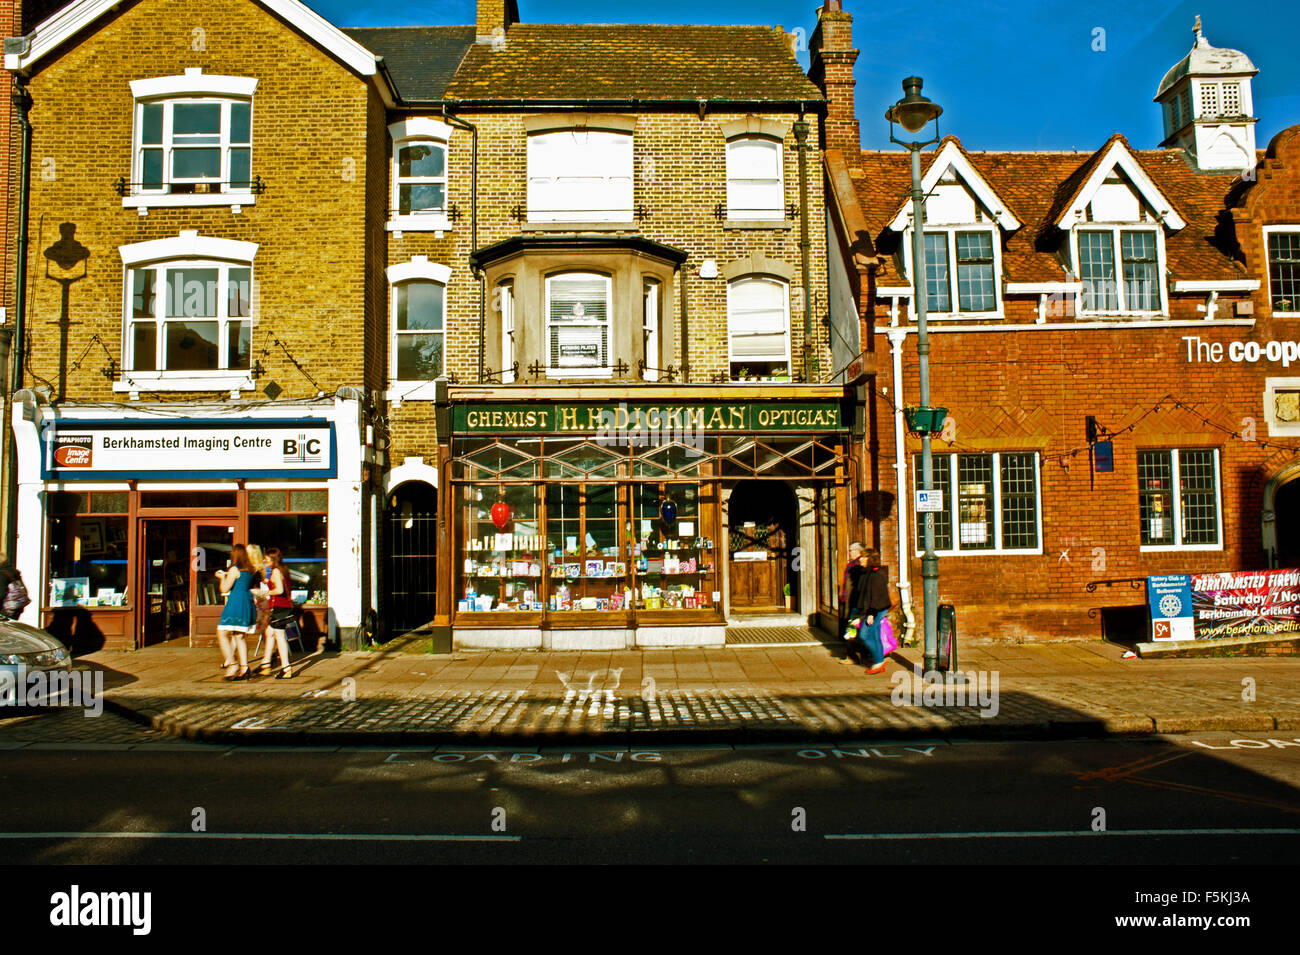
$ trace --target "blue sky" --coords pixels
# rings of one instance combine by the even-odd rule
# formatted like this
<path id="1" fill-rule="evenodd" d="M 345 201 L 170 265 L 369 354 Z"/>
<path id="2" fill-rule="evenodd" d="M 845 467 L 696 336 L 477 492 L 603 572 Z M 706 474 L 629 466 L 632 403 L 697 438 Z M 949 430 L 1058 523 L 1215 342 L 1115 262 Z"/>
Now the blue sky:
<path id="1" fill-rule="evenodd" d="M 1191 49 L 1193 20 L 1200 13 L 1206 38 L 1215 46 L 1242 49 L 1260 71 L 1253 84 L 1258 144 L 1262 147 L 1280 130 L 1300 121 L 1300 71 L 1296 68 L 1300 5 L 1294 0 L 1180 0 L 1090 0 L 1086 3 L 1051 0 L 969 0 L 951 3 L 873 3 L 845 0 L 844 8 L 854 16 L 854 39 L 858 49 L 856 101 L 864 148 L 888 147 L 888 128 L 882 114 L 901 94 L 901 78 L 916 72 L 925 79 L 925 93 L 945 108 L 940 131 L 957 135 L 970 149 L 1097 149 L 1112 132 L 1122 131 L 1137 148 L 1156 147 L 1162 134 L 1158 108 L 1151 100 L 1162 75 Z M 758 23 L 811 32 L 816 22 L 816 0 L 748 0 L 701 7 L 697 0 L 660 0 L 611 6 L 608 0 L 518 0 L 522 21 L 538 23 Z M 338 26 L 473 24 L 473 0 L 407 0 L 401 4 L 371 0 L 307 0 L 312 6 Z"/>

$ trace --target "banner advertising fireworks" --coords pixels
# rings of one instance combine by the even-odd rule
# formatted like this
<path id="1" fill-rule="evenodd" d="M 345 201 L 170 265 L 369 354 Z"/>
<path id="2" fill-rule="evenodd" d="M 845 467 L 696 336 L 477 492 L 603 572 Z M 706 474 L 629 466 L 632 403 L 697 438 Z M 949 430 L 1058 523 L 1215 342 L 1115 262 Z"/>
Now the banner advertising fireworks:
<path id="1" fill-rule="evenodd" d="M 1300 633 L 1300 569 L 1190 575 L 1195 639 L 1260 636 Z"/>

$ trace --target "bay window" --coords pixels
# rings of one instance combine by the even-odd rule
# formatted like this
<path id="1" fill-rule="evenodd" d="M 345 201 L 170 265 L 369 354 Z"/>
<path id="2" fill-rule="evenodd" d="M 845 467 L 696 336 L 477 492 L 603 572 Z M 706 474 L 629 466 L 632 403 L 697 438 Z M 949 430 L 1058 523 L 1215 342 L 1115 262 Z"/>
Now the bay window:
<path id="1" fill-rule="evenodd" d="M 612 372 L 610 356 L 611 314 L 611 282 L 609 276 L 587 273 L 566 273 L 546 278 L 546 339 L 549 356 L 547 374 L 552 377 L 610 377 Z"/>

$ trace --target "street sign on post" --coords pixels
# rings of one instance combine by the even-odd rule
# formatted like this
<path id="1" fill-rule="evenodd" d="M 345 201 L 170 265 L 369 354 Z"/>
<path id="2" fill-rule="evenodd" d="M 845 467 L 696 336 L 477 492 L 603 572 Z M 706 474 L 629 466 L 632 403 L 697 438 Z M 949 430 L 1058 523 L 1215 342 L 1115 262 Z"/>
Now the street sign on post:
<path id="1" fill-rule="evenodd" d="M 916 493 L 916 511 L 920 513 L 929 512 L 943 512 L 943 492 L 937 488 L 928 491 L 917 489 Z"/>

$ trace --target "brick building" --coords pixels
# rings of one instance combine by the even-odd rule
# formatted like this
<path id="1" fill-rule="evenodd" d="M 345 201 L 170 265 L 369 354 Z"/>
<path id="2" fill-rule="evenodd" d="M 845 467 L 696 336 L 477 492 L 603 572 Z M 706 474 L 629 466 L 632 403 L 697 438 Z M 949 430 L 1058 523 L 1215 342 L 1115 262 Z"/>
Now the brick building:
<path id="1" fill-rule="evenodd" d="M 923 158 L 932 403 L 949 409 L 945 431 L 934 443 L 936 483 L 945 501 L 936 521 L 941 600 L 956 604 L 963 633 L 975 639 L 1136 636 L 1144 630 L 1142 577 L 1298 564 L 1295 477 L 1300 471 L 1297 263 L 1300 258 L 1300 126 L 1287 129 L 1256 151 L 1249 58 L 1208 44 L 1197 20 L 1194 48 L 1156 87 L 1167 136 L 1157 148 L 1137 148 L 1117 134 L 1091 153 L 972 151 L 951 134 Z M 907 153 L 860 150 L 854 129 L 852 83 L 827 68 L 827 174 L 842 273 L 853 284 L 880 367 L 872 385 L 868 500 L 876 507 L 864 530 L 894 565 L 909 624 L 920 626 L 919 568 L 921 523 L 912 508 L 921 442 L 906 432 L 901 408 L 920 403 L 912 301 L 910 176 Z M 834 19 L 834 66 L 851 59 L 850 19 L 830 0 L 822 16 Z M 1109 441 L 1114 470 L 1094 466 L 1106 450 Z M 960 119 L 945 116 L 945 126 L 960 133 Z"/>
<path id="2" fill-rule="evenodd" d="M 520 23 L 513 3 L 483 0 L 464 58 L 441 94 L 398 113 L 392 126 L 395 148 L 414 135 L 447 152 L 446 167 L 427 170 L 431 186 L 445 185 L 446 203 L 416 232 L 401 208 L 388 228 L 394 336 L 421 295 L 435 367 L 414 379 L 402 372 L 403 344 L 396 343 L 388 391 L 389 590 L 407 601 L 421 588 L 433 604 L 434 634 L 461 647 L 609 648 L 721 644 L 728 619 L 736 613 L 787 610 L 799 622 L 831 609 L 836 549 L 843 546 L 833 515 L 849 503 L 851 414 L 842 380 L 843 348 L 830 345 L 820 151 L 814 134 L 823 98 L 796 65 L 789 36 L 762 27 L 555 26 Z M 380 48 L 404 30 L 352 32 Z M 436 547 L 438 579 L 421 578 Z M 786 542 L 768 535 L 767 519 L 775 519 Z M 420 526 L 437 528 L 436 540 L 419 536 Z"/>
<path id="3" fill-rule="evenodd" d="M 282 547 L 313 626 L 349 647 L 380 621 L 397 630 L 430 623 L 441 646 L 613 647 L 720 643 L 732 613 L 787 610 L 796 621 L 833 612 L 836 566 L 861 469 L 845 369 L 861 350 L 855 311 L 831 305 L 821 156 L 815 128 L 825 101 L 794 61 L 792 38 L 767 28 L 522 25 L 512 0 L 482 0 L 474 26 L 339 30 L 294 0 L 220 0 L 200 7 L 175 0 L 78 0 L 11 42 L 5 63 L 32 94 L 33 158 L 26 373 L 11 414 L 19 445 L 18 564 L 41 597 L 27 616 L 78 643 L 131 647 L 162 639 L 209 640 L 220 606 L 208 564 L 240 540 Z"/>
<path id="4" fill-rule="evenodd" d="M 378 460 L 366 442 L 367 395 L 383 386 L 383 204 L 373 198 L 386 181 L 385 112 L 395 95 L 376 56 L 297 2 L 141 0 L 132 4 L 80 0 L 53 14 L 7 46 L 6 64 L 31 95 L 30 251 L 23 388 L 13 398 L 12 420 L 19 448 L 17 561 L 35 598 L 24 617 L 78 644 L 130 647 L 165 639 L 210 642 L 222 604 L 213 577 L 234 542 L 254 541 L 284 550 L 308 629 L 349 641 L 361 626 L 375 587 L 362 571 L 377 549 L 370 474 Z"/>

